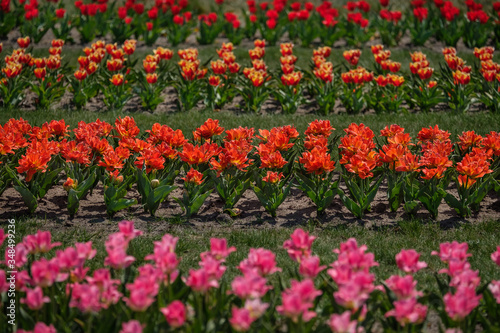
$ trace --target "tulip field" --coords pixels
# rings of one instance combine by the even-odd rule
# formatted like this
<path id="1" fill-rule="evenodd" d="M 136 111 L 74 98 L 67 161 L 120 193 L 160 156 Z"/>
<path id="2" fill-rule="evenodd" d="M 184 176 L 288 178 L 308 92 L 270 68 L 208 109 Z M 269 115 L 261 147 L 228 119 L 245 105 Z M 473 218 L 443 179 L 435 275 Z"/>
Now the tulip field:
<path id="1" fill-rule="evenodd" d="M 453 333 L 500 332 L 500 43 L 500 2 L 467 0 L 286 1 L 108 0 L 0 0 L 0 253 L 0 332 L 48 333 L 267 332 L 440 332 Z"/>

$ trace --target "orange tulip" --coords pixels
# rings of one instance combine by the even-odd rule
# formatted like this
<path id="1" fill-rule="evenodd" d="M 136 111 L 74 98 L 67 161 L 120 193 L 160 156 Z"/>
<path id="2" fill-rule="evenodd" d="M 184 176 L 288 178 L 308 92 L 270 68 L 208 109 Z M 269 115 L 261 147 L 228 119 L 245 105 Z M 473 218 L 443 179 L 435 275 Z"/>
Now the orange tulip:
<path id="1" fill-rule="evenodd" d="M 453 72 L 454 83 L 457 84 L 465 85 L 469 83 L 470 81 L 470 74 L 462 72 L 463 71 L 458 70 L 458 71 Z"/>
<path id="2" fill-rule="evenodd" d="M 271 171 L 267 171 L 267 172 L 266 176 L 262 179 L 263 181 L 268 183 L 275 184 L 279 182 L 284 176 L 283 173 L 280 173 Z"/>
<path id="3" fill-rule="evenodd" d="M 213 120 L 210 118 L 205 121 L 205 123 L 198 128 L 193 133 L 194 139 L 196 140 L 200 140 L 200 138 L 207 139 L 211 139 L 213 136 L 222 134 L 224 130 L 224 128 L 220 126 L 219 125 L 219 120 Z"/>
<path id="4" fill-rule="evenodd" d="M 281 76 L 281 81 L 283 85 L 288 86 L 297 86 L 299 83 L 302 77 L 302 73 L 300 72 L 293 72 L 289 74 L 285 74 Z"/>
<path id="5" fill-rule="evenodd" d="M 118 86 L 122 85 L 124 81 L 124 78 L 122 74 L 116 74 L 110 79 L 110 83 L 111 81 L 113 85 Z"/>
<path id="6" fill-rule="evenodd" d="M 214 73 L 215 74 L 220 75 L 224 75 L 226 72 L 228 67 L 224 61 L 219 59 L 215 61 L 211 61 L 211 68 Z"/>
<path id="7" fill-rule="evenodd" d="M 60 68 L 61 64 L 61 57 L 58 55 L 51 55 L 46 61 L 46 66 L 50 69 L 52 70 Z"/>
<path id="8" fill-rule="evenodd" d="M 155 62 L 149 62 L 145 60 L 143 62 L 143 66 L 146 73 L 150 74 L 155 72 L 157 67 L 157 63 Z"/>
<path id="9" fill-rule="evenodd" d="M 25 49 L 30 45 L 30 37 L 28 36 L 26 37 L 19 37 L 17 40 L 17 42 L 20 48 Z"/>
<path id="10" fill-rule="evenodd" d="M 35 77 L 39 79 L 44 79 L 46 75 L 46 68 L 44 67 L 42 68 L 36 68 L 34 71 Z"/>
<path id="11" fill-rule="evenodd" d="M 186 183 L 190 183 L 198 185 L 201 185 L 203 182 L 203 174 L 196 170 L 192 168 L 191 168 L 184 178 L 182 178 Z"/>
<path id="12" fill-rule="evenodd" d="M 119 59 L 110 59 L 112 60 L 107 60 L 107 69 L 112 72 L 121 70 L 123 67 L 123 61 Z"/>
<path id="13" fill-rule="evenodd" d="M 148 73 L 146 76 L 146 80 L 149 84 L 153 84 L 157 82 L 158 77 L 156 73 Z"/>
<path id="14" fill-rule="evenodd" d="M 33 61 L 34 61 L 34 65 L 38 68 L 42 68 L 46 67 L 46 62 L 45 58 L 34 58 Z"/>
<path id="15" fill-rule="evenodd" d="M 158 47 L 155 51 L 154 49 L 154 54 L 160 57 L 160 59 L 165 60 L 170 60 L 173 56 L 173 52 L 172 50 L 160 47 Z"/>

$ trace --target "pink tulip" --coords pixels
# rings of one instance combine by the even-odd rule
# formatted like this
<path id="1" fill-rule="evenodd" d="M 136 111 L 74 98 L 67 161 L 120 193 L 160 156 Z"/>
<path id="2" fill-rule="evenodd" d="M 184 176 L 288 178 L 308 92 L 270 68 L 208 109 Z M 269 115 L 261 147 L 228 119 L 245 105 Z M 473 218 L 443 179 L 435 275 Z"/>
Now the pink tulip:
<path id="1" fill-rule="evenodd" d="M 254 320 L 250 317 L 250 312 L 246 309 L 244 308 L 240 309 L 236 307 L 232 307 L 232 315 L 229 321 L 233 329 L 238 332 L 245 332 L 249 330 L 251 325 Z"/>
<path id="2" fill-rule="evenodd" d="M 337 303 L 346 308 L 354 310 L 358 310 L 366 301 L 371 293 L 375 288 L 374 284 L 375 278 L 373 274 L 362 272 L 358 272 L 353 275 L 351 279 L 346 283 L 339 286 L 339 290 L 334 293 L 334 297 Z"/>
<path id="3" fill-rule="evenodd" d="M 243 260 L 237 268 L 244 273 L 250 270 L 254 270 L 258 274 L 264 277 L 277 272 L 282 270 L 276 266 L 276 262 L 275 255 L 272 251 L 261 248 L 255 249 L 251 248 L 247 259 Z"/>
<path id="4" fill-rule="evenodd" d="M 315 298 L 321 295 L 322 291 L 316 289 L 314 283 L 311 279 L 306 279 L 302 281 L 291 280 L 291 287 L 289 290 L 290 293 L 295 293 L 299 295 L 305 302 L 313 302 Z"/>
<path id="5" fill-rule="evenodd" d="M 50 302 L 50 298 L 46 296 L 44 297 L 42 289 L 38 286 L 33 289 L 28 289 L 26 292 L 26 297 L 22 299 L 21 298 L 21 303 L 25 304 L 32 310 L 39 310 L 43 307 L 44 303 L 48 303 Z"/>
<path id="6" fill-rule="evenodd" d="M 29 253 L 24 243 L 18 243 L 15 247 L 15 264 L 16 268 L 20 268 L 24 266 L 28 261 L 27 255 L 29 254 Z M 12 260 L 8 252 L 9 248 L 8 247 L 5 251 L 5 262 L 8 262 L 8 260 Z"/>
<path id="7" fill-rule="evenodd" d="M 446 263 L 452 260 L 456 260 L 463 261 L 468 260 L 466 259 L 472 255 L 467 253 L 468 249 L 468 244 L 464 242 L 465 243 L 460 243 L 453 241 L 452 243 L 448 243 L 448 242 L 440 244 L 440 252 L 432 251 L 431 254 L 434 255 L 438 255 L 442 261 Z"/>
<path id="8" fill-rule="evenodd" d="M 129 241 L 139 236 L 143 235 L 143 232 L 134 228 L 134 222 L 132 221 L 123 221 L 118 224 L 118 226 L 120 231 L 124 236 L 127 241 Z"/>
<path id="9" fill-rule="evenodd" d="M 176 244 L 178 240 L 178 237 L 173 237 L 169 234 L 165 234 L 160 242 L 154 242 L 154 253 L 146 256 L 144 260 L 153 260 L 158 268 L 165 274 L 170 278 L 168 282 L 173 282 L 177 278 L 178 274 L 177 268 L 180 261 L 175 253 Z M 168 279 L 167 277 L 166 283 Z"/>
<path id="10" fill-rule="evenodd" d="M 208 274 L 209 275 L 209 279 L 214 279 L 212 280 L 220 281 L 226 269 L 226 267 L 222 265 L 221 266 L 221 261 L 218 260 L 211 256 L 204 256 L 201 262 L 199 262 L 200 267 L 202 267 Z"/>
<path id="11" fill-rule="evenodd" d="M 139 322 L 140 321 L 134 320 L 129 320 L 131 321 L 122 323 L 122 329 L 118 332 L 121 333 L 142 333 L 143 331 L 144 325 Z"/>
<path id="12" fill-rule="evenodd" d="M 160 310 L 165 317 L 166 320 L 171 327 L 176 328 L 183 326 L 186 320 L 186 307 L 181 301 L 175 300 L 170 304 L 166 307 L 161 309 Z"/>
<path id="13" fill-rule="evenodd" d="M 3 228 L 2 230 L 0 227 L 0 247 L 1 247 L 5 239 L 8 237 Z"/>
<path id="14" fill-rule="evenodd" d="M 454 259 L 453 259 L 448 262 L 448 268 L 441 269 L 438 273 L 445 273 L 449 275 L 451 277 L 453 277 L 459 274 L 464 271 L 469 270 L 471 266 L 469 265 L 471 264 L 466 261 Z"/>
<path id="15" fill-rule="evenodd" d="M 418 324 L 422 323 L 425 319 L 427 315 L 427 307 L 417 302 L 416 298 L 412 298 L 408 299 L 404 299 L 400 300 L 394 302 L 394 309 L 387 312 L 385 315 L 387 317 L 393 316 L 398 322 L 401 326 L 405 326 L 407 324 Z"/>
<path id="16" fill-rule="evenodd" d="M 457 288 L 463 288 L 463 287 L 475 289 L 480 286 L 481 279 L 479 276 L 479 271 L 475 271 L 468 269 L 467 269 L 453 276 L 450 282 L 450 286 Z"/>
<path id="17" fill-rule="evenodd" d="M 231 284 L 231 293 L 242 299 L 255 298 L 259 298 L 264 296 L 272 287 L 265 285 L 267 284 L 267 280 L 259 275 L 251 271 L 250 271 L 242 276 L 235 277 Z"/>
<path id="18" fill-rule="evenodd" d="M 91 268 L 85 268 L 80 266 L 70 271 L 70 280 L 73 282 L 80 282 L 84 281 L 87 276 L 87 274 L 90 269 Z"/>
<path id="19" fill-rule="evenodd" d="M 307 302 L 301 298 L 301 296 L 297 293 L 289 293 L 286 291 L 282 293 L 282 305 L 276 307 L 276 310 L 282 315 L 289 318 L 296 324 L 301 317 L 303 322 L 307 322 L 316 316 L 316 312 L 308 310 L 313 306 L 313 302 Z"/>
<path id="20" fill-rule="evenodd" d="M 188 278 L 186 279 L 185 283 L 195 291 L 203 293 L 207 292 L 211 288 L 217 288 L 220 286 L 216 280 L 210 279 L 210 275 L 208 273 L 205 269 L 202 268 L 197 270 L 190 269 Z"/>
<path id="21" fill-rule="evenodd" d="M 210 255 L 216 259 L 217 260 L 223 260 L 228 257 L 231 253 L 236 251 L 236 248 L 233 246 L 228 248 L 227 245 L 227 240 L 224 238 L 219 239 L 217 238 L 211 238 L 210 241 L 210 250 L 209 252 L 205 252 L 201 254 L 203 260 L 204 255 L 205 256 Z"/>
<path id="22" fill-rule="evenodd" d="M 110 235 L 105 243 L 106 250 L 108 255 L 105 259 L 104 264 L 110 266 L 115 269 L 119 270 L 127 267 L 131 265 L 136 259 L 132 256 L 128 256 L 126 252 L 128 247 L 128 241 L 124 234 L 120 233 L 115 233 Z"/>
<path id="23" fill-rule="evenodd" d="M 27 236 L 23 239 L 23 243 L 24 243 L 27 249 L 30 254 L 47 253 L 53 248 L 62 245 L 59 242 L 55 243 L 51 243 L 51 233 L 48 231 L 43 232 L 38 230 L 36 234 Z"/>
<path id="24" fill-rule="evenodd" d="M 396 255 L 396 262 L 399 269 L 406 273 L 412 274 L 418 272 L 419 270 L 427 267 L 427 263 L 418 261 L 420 257 L 419 253 L 412 249 L 408 250 L 401 250 L 401 252 Z"/>
<path id="25" fill-rule="evenodd" d="M 500 304 L 500 280 L 496 281 L 491 281 L 491 282 L 488 286 L 488 288 L 496 300 L 497 304 Z"/>
<path id="26" fill-rule="evenodd" d="M 453 296 L 450 292 L 446 294 L 443 299 L 445 304 L 445 310 L 450 318 L 454 320 L 458 321 L 462 320 L 468 315 L 479 305 L 480 295 L 476 295 L 475 288 L 459 288 Z"/>
<path id="27" fill-rule="evenodd" d="M 351 278 L 354 273 L 349 265 L 345 264 L 341 264 L 337 262 L 332 263 L 333 268 L 327 270 L 328 275 L 339 285 L 347 283 L 351 280 Z"/>
<path id="28" fill-rule="evenodd" d="M 269 304 L 267 303 L 263 303 L 260 299 L 256 298 L 257 299 L 247 299 L 245 302 L 244 308 L 248 310 L 251 318 L 253 319 L 257 319 L 261 317 L 265 312 L 269 306 Z"/>
<path id="29" fill-rule="evenodd" d="M 101 293 L 97 285 L 87 284 L 82 284 L 76 283 L 72 285 L 67 285 L 70 290 L 66 290 L 68 295 L 71 291 L 71 299 L 69 305 L 71 307 L 78 308 L 81 312 L 86 313 L 96 313 L 100 311 L 102 307 L 100 300 Z"/>
<path id="30" fill-rule="evenodd" d="M 497 246 L 497 250 L 491 254 L 491 258 L 499 267 L 500 265 L 500 246 Z M 1 241 L 0 244 L 1 246 Z"/>
<path id="31" fill-rule="evenodd" d="M 7 282 L 6 278 L 7 278 L 6 274 L 4 270 L 0 269 L 0 294 L 1 294 L 8 291 L 9 289 L 9 285 Z"/>
<path id="32" fill-rule="evenodd" d="M 306 278 L 313 279 L 323 270 L 327 267 L 325 266 L 320 266 L 319 256 L 312 256 L 310 257 L 304 257 L 300 262 L 299 273 Z"/>
<path id="33" fill-rule="evenodd" d="M 31 286 L 33 285 L 33 281 L 28 272 L 29 271 L 23 270 L 25 271 L 17 271 L 17 273 L 13 273 L 16 279 L 15 283 L 16 285 L 16 290 L 19 291 L 24 291 L 24 292 L 28 289 L 27 286 Z"/>
<path id="34" fill-rule="evenodd" d="M 306 278 L 309 278 L 314 279 L 320 272 L 324 270 L 327 266 L 320 266 L 320 258 L 317 256 L 309 256 L 311 257 L 306 257 L 302 258 L 301 263 L 300 261 L 299 273 Z"/>
<path id="35" fill-rule="evenodd" d="M 161 273 L 157 271 L 152 265 L 148 264 L 143 266 L 139 269 L 139 276 L 135 279 L 133 283 L 127 285 L 127 288 L 130 292 L 129 298 L 124 298 L 124 300 L 133 311 L 139 312 L 143 312 L 147 310 L 155 300 L 155 298 L 159 291 L 159 286 L 158 282 L 161 276 Z"/>
<path id="36" fill-rule="evenodd" d="M 404 299 L 415 298 L 423 295 L 422 292 L 418 292 L 416 289 L 417 281 L 414 280 L 412 275 L 408 275 L 403 277 L 397 275 L 393 275 L 388 279 L 385 282 L 389 289 L 393 291 L 398 299 Z"/>
<path id="37" fill-rule="evenodd" d="M 328 322 L 328 326 L 329 325 L 333 333 L 356 333 L 360 331 L 357 328 L 357 320 L 351 320 L 351 311 L 346 311 L 340 315 L 336 314 L 332 314 Z"/>
<path id="38" fill-rule="evenodd" d="M 315 236 L 309 236 L 309 233 L 299 228 L 294 231 L 291 236 L 291 239 L 287 240 L 283 243 L 283 248 L 287 250 L 290 257 L 295 261 L 301 261 L 305 257 L 309 257 L 312 251 L 311 250 L 312 244 L 316 238 Z"/>
<path id="39" fill-rule="evenodd" d="M 334 249 L 333 252 L 339 254 L 345 252 L 360 250 L 363 252 L 367 250 L 367 246 L 365 245 L 358 247 L 357 240 L 354 238 L 350 238 L 345 242 L 340 244 L 340 248 L 338 249 Z"/>
<path id="40" fill-rule="evenodd" d="M 53 260 L 49 261 L 45 258 L 41 258 L 40 260 L 33 262 L 31 267 L 31 271 L 33 282 L 36 286 L 45 287 L 49 287 L 53 285 L 58 279 L 59 273 L 59 266 L 57 262 Z"/>
<path id="41" fill-rule="evenodd" d="M 89 242 L 83 243 L 76 243 L 75 246 L 78 253 L 78 256 L 82 259 L 86 260 L 90 260 L 94 258 L 97 252 L 95 249 L 92 249 L 92 243 L 90 240 Z"/>
<path id="42" fill-rule="evenodd" d="M 84 261 L 81 260 L 76 249 L 72 247 L 69 247 L 63 250 L 57 250 L 56 253 L 57 263 L 58 261 L 59 265 L 60 270 L 65 272 L 70 270 L 83 264 Z"/>
<path id="43" fill-rule="evenodd" d="M 53 325 L 48 326 L 44 323 L 43 322 L 40 322 L 36 323 L 34 328 L 33 333 L 57 333 L 57 332 Z"/>

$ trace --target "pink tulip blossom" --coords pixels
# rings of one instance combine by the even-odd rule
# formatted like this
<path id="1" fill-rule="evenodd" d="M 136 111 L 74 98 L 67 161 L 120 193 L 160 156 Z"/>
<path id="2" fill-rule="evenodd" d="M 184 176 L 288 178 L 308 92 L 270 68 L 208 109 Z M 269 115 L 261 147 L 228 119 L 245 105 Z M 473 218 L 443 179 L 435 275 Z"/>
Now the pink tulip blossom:
<path id="1" fill-rule="evenodd" d="M 257 299 L 248 299 L 245 301 L 244 308 L 248 310 L 251 318 L 256 319 L 260 318 L 265 312 L 269 306 L 269 304 L 267 303 L 262 302 L 260 299 L 256 298 Z"/>
<path id="2" fill-rule="evenodd" d="M 333 333 L 358 333 L 364 330 L 361 328 L 357 328 L 357 320 L 351 320 L 351 311 L 346 311 L 341 314 L 332 314 L 328 321 L 328 325 L 329 325 Z"/>
<path id="3" fill-rule="evenodd" d="M 229 321 L 233 329 L 238 332 L 245 332 L 249 330 L 252 323 L 253 323 L 254 319 L 251 318 L 249 310 L 242 308 L 241 309 L 234 306 L 233 305 L 231 319 L 230 317 Z"/>
<path id="4" fill-rule="evenodd" d="M 475 271 L 468 269 L 467 269 L 453 276 L 450 282 L 450 286 L 457 288 L 464 288 L 462 287 L 475 289 L 480 286 L 481 279 L 479 276 L 479 271 Z"/>
<path id="5" fill-rule="evenodd" d="M 464 271 L 470 270 L 470 265 L 471 264 L 466 261 L 455 259 L 453 259 L 448 262 L 448 268 L 446 268 L 439 270 L 439 273 L 445 273 L 449 275 L 451 277 L 453 277 L 463 272 Z"/>
<path id="6" fill-rule="evenodd" d="M 491 254 L 491 258 L 499 267 L 500 265 L 500 246 L 497 246 L 497 250 Z M 1 241 L 0 243 L 1 245 Z"/>
<path id="7" fill-rule="evenodd" d="M 21 298 L 21 303 L 26 305 L 32 310 L 40 310 L 43 306 L 45 303 L 49 303 L 50 302 L 50 298 L 46 296 L 43 295 L 43 293 L 42 289 L 38 286 L 33 289 L 28 289 L 26 292 L 26 297 L 22 299 Z"/>
<path id="8" fill-rule="evenodd" d="M 416 298 L 412 298 L 408 299 L 402 299 L 394 302 L 394 306 L 395 308 L 387 312 L 385 315 L 387 317 L 393 316 L 398 322 L 401 326 L 405 326 L 407 324 L 418 324 L 422 323 L 425 319 L 427 315 L 427 307 L 417 302 Z"/>
<path id="9" fill-rule="evenodd" d="M 310 236 L 309 233 L 299 228 L 294 231 L 291 236 L 291 239 L 284 241 L 283 248 L 287 250 L 290 257 L 295 261 L 301 261 L 303 257 L 308 257 L 312 254 L 311 248 L 313 243 L 316 238 L 315 236 Z"/>
<path id="10" fill-rule="evenodd" d="M 186 306 L 180 301 L 176 300 L 167 306 L 161 309 L 160 310 L 165 317 L 166 320 L 171 327 L 176 328 L 183 326 L 186 320 Z"/>
<path id="11" fill-rule="evenodd" d="M 203 293 L 207 292 L 211 288 L 218 288 L 219 286 L 217 280 L 211 279 L 209 273 L 204 269 L 202 268 L 197 270 L 190 269 L 188 278 L 186 279 L 185 283 L 195 291 Z"/>
<path id="12" fill-rule="evenodd" d="M 29 253 L 28 250 L 24 244 L 25 243 L 18 243 L 15 247 L 15 257 L 14 259 L 16 268 L 20 268 L 24 266 L 28 261 L 28 257 L 27 257 Z M 9 253 L 8 252 L 9 248 L 6 248 L 5 253 L 5 262 L 8 262 L 8 260 L 12 260 Z"/>
<path id="13" fill-rule="evenodd" d="M 488 286 L 489 291 L 491 292 L 497 303 L 498 304 L 500 304 L 500 280 L 497 281 L 493 280 L 495 281 L 491 281 L 491 282 Z"/>
<path id="14" fill-rule="evenodd" d="M 0 247 L 1 247 L 5 239 L 7 239 L 8 235 L 8 234 L 5 233 L 4 229 L 1 229 L 0 227 Z"/>
<path id="15" fill-rule="evenodd" d="M 222 265 L 220 261 L 211 256 L 204 256 L 201 262 L 199 262 L 200 267 L 202 267 L 208 273 L 209 277 L 209 279 L 214 279 L 212 280 L 220 281 L 223 275 L 226 270 L 226 267 Z"/>
<path id="16" fill-rule="evenodd" d="M 261 248 L 256 249 L 252 248 L 249 253 L 248 258 L 242 261 L 238 267 L 238 269 L 244 273 L 250 270 L 254 270 L 258 274 L 264 277 L 277 272 L 282 270 L 276 266 L 276 262 L 275 255 L 272 251 Z"/>
<path id="17" fill-rule="evenodd" d="M 453 243 L 448 243 L 448 242 L 440 244 L 440 252 L 434 251 L 431 252 L 432 255 L 438 255 L 443 262 L 447 263 L 452 260 L 465 261 L 472 255 L 467 253 L 468 249 L 468 244 L 464 242 L 465 243 L 459 243 L 456 241 L 451 242 Z"/>
<path id="18" fill-rule="evenodd" d="M 7 278 L 6 274 L 4 270 L 0 269 L 0 294 L 1 294 L 8 291 L 9 289 L 9 284 L 6 279 Z"/>
<path id="19" fill-rule="evenodd" d="M 215 258 L 217 260 L 222 261 L 226 259 L 231 253 L 236 251 L 236 247 L 232 246 L 228 248 L 227 244 L 227 240 L 224 238 L 218 239 L 220 238 L 211 238 L 210 241 L 210 250 L 209 252 L 205 252 L 201 254 L 202 259 L 206 256 L 210 255 L 211 256 Z"/>
<path id="20" fill-rule="evenodd" d="M 234 294 L 238 297 L 242 299 L 246 299 L 261 298 L 266 294 L 268 290 L 273 288 L 270 286 L 266 286 L 267 282 L 266 278 L 262 277 L 254 272 L 250 271 L 242 276 L 235 277 L 231 284 L 231 289 L 230 293 Z"/>
<path id="21" fill-rule="evenodd" d="M 443 299 L 445 304 L 445 310 L 450 318 L 454 320 L 458 321 L 462 320 L 468 315 L 479 305 L 480 295 L 476 295 L 475 289 L 466 287 L 458 289 L 454 295 L 450 293 L 446 294 Z"/>
<path id="22" fill-rule="evenodd" d="M 118 226 L 120 231 L 124 236 L 127 241 L 129 241 L 139 236 L 143 235 L 143 232 L 134 228 L 134 222 L 132 221 L 123 221 L 118 224 Z"/>
<path id="23" fill-rule="evenodd" d="M 97 252 L 95 249 L 92 249 L 92 243 L 90 240 L 89 242 L 83 243 L 75 243 L 75 246 L 78 253 L 79 258 L 86 260 L 90 260 L 94 258 Z"/>
<path id="24" fill-rule="evenodd" d="M 38 230 L 36 234 L 27 236 L 22 240 L 27 249 L 30 254 L 47 253 L 53 248 L 62 245 L 58 242 L 54 243 L 51 243 L 51 233 L 48 231 L 43 232 Z"/>
<path id="25" fill-rule="evenodd" d="M 106 250 L 108 255 L 105 259 L 104 264 L 110 266 L 115 269 L 119 270 L 127 267 L 131 265 L 136 259 L 132 256 L 128 256 L 126 252 L 128 247 L 129 242 L 123 233 L 115 233 L 110 235 L 105 243 Z"/>
<path id="26" fill-rule="evenodd" d="M 32 263 L 31 270 L 32 278 L 33 282 L 36 286 L 45 287 L 49 287 L 53 285 L 58 280 L 59 274 L 59 266 L 56 260 L 52 260 L 48 261 L 46 258 L 41 258 L 41 259 Z"/>
<path id="27" fill-rule="evenodd" d="M 412 275 L 408 275 L 404 277 L 398 275 L 394 275 L 385 281 L 385 282 L 389 289 L 393 291 L 398 299 L 404 299 L 415 298 L 423 295 L 422 293 L 416 290 L 417 281 L 414 280 Z"/>
<path id="28" fill-rule="evenodd" d="M 142 333 L 143 331 L 144 325 L 142 324 L 137 320 L 129 320 L 131 321 L 122 323 L 122 329 L 118 332 L 121 333 Z"/>
<path id="29" fill-rule="evenodd" d="M 401 250 L 401 252 L 396 255 L 396 262 L 399 269 L 406 273 L 412 274 L 417 272 L 422 269 L 427 267 L 427 263 L 422 261 L 418 261 L 420 257 L 419 253 L 412 249 L 408 250 Z"/>
<path id="30" fill-rule="evenodd" d="M 301 263 L 300 261 L 299 273 L 306 278 L 309 278 L 314 279 L 320 272 L 324 270 L 327 266 L 320 266 L 320 258 L 317 256 L 309 256 L 311 257 L 306 257 L 302 258 Z"/>

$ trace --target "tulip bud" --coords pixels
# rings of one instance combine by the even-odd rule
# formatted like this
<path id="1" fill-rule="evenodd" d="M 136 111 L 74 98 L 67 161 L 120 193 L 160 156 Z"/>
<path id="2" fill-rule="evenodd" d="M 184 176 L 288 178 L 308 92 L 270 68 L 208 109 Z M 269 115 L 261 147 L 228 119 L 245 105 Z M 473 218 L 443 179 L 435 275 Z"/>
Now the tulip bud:
<path id="1" fill-rule="evenodd" d="M 155 179 L 151 180 L 151 185 L 153 189 L 157 188 L 160 184 L 160 181 L 158 179 Z"/>

